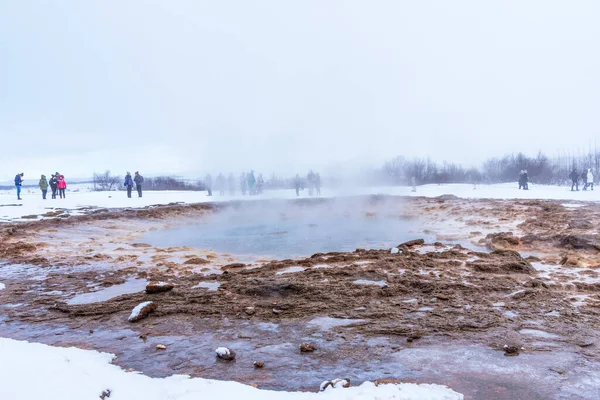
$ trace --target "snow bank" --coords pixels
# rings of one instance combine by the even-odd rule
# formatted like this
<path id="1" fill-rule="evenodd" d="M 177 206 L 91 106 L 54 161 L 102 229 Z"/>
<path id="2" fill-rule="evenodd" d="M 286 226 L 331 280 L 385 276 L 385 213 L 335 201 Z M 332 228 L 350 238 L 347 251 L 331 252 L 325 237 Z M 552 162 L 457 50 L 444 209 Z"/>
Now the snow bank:
<path id="1" fill-rule="evenodd" d="M 153 301 L 147 301 L 139 304 L 133 309 L 128 319 L 131 322 L 135 322 L 140 319 L 142 311 L 149 306 L 153 305 Z"/>
<path id="2" fill-rule="evenodd" d="M 114 356 L 110 354 L 74 348 L 60 348 L 39 344 L 0 338 L 0 398 L 20 400 L 97 400 L 103 391 L 111 390 L 110 400 L 194 400 L 198 399 L 245 400 L 376 400 L 463 400 L 462 395 L 440 385 L 420 384 L 382 385 L 378 387 L 371 383 L 345 389 L 329 389 L 323 393 L 281 392 L 261 390 L 237 383 L 202 379 L 198 378 L 191 379 L 187 376 L 177 375 L 162 379 L 154 379 L 138 373 L 128 373 L 110 363 Z"/>
<path id="3" fill-rule="evenodd" d="M 136 208 L 173 203 L 188 203 L 217 202 L 235 200 L 282 199 L 296 199 L 295 190 L 271 190 L 257 196 L 228 195 L 207 197 L 206 192 L 182 191 L 146 191 L 143 198 L 127 198 L 125 192 L 67 192 L 67 198 L 42 200 L 39 191 L 31 190 L 27 193 L 22 194 L 23 201 L 16 200 L 16 191 L 0 191 L 0 221 L 17 220 L 24 216 L 40 215 L 59 208 L 64 208 L 72 215 L 81 214 L 85 208 L 93 207 L 104 208 Z M 572 201 L 600 201 L 600 190 L 572 192 L 568 187 L 530 185 L 530 191 L 518 190 L 516 183 L 507 184 L 479 185 L 475 190 L 473 185 L 464 184 L 430 185 L 419 186 L 416 192 L 412 192 L 410 187 L 360 187 L 324 190 L 322 197 L 338 197 L 380 194 L 398 196 L 415 196 L 434 197 L 449 194 L 462 198 L 477 199 L 546 199 Z"/>

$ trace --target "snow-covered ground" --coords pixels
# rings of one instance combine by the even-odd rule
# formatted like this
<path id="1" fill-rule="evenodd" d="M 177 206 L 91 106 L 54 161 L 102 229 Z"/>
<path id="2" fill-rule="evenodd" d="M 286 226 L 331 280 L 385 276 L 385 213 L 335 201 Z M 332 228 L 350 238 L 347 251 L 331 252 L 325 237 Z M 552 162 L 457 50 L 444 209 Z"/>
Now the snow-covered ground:
<path id="1" fill-rule="evenodd" d="M 60 348 L 39 344 L 0 338 L 0 399 L 23 400 L 98 400 L 104 392 L 108 400 L 190 400 L 194 399 L 245 400 L 265 399 L 314 400 L 389 400 L 461 400 L 464 396 L 444 386 L 425 384 L 393 384 L 376 386 L 372 383 L 368 382 L 356 387 L 334 389 L 330 387 L 323 393 L 289 392 L 280 392 L 261 390 L 240 383 L 191 378 L 184 375 L 176 375 L 163 379 L 153 378 L 134 372 L 127 372 L 112 364 L 113 355 L 95 351 L 72 348 Z"/>
<path id="2" fill-rule="evenodd" d="M 228 201 L 233 200 L 282 199 L 296 199 L 295 190 L 272 190 L 258 196 L 226 195 L 221 197 L 214 191 L 214 196 L 208 197 L 205 192 L 179 191 L 147 191 L 142 198 L 138 198 L 136 192 L 130 200 L 123 191 L 103 192 L 91 192 L 88 185 L 72 185 L 67 193 L 67 199 L 42 200 L 40 190 L 27 188 L 23 190 L 21 202 L 16 199 L 16 190 L 8 191 L 0 191 L 0 221 L 16 220 L 23 216 L 43 214 L 56 208 L 66 208 L 72 214 L 77 214 L 77 209 L 86 207 L 117 208 L 131 207 L 135 208 L 176 202 L 189 203 Z M 323 189 L 323 197 L 354 196 L 360 195 L 379 194 L 402 196 L 417 196 L 434 197 L 450 194 L 463 198 L 484 199 L 548 199 L 568 201 L 600 201 L 600 190 L 572 192 L 565 186 L 543 186 L 530 184 L 530 191 L 518 190 L 516 183 L 507 184 L 483 185 L 474 186 L 465 184 L 431 185 L 418 186 L 415 193 L 408 187 L 395 186 L 381 187 L 358 187 L 335 189 Z M 308 197 L 308 190 L 301 191 L 300 199 Z"/>

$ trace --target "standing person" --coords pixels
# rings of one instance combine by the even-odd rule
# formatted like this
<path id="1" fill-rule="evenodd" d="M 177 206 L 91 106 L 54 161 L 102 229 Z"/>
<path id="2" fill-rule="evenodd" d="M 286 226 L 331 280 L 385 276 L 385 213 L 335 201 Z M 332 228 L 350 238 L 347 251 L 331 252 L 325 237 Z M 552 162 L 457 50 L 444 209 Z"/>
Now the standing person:
<path id="1" fill-rule="evenodd" d="M 139 171 L 136 171 L 135 174 L 134 181 L 136 185 L 136 189 L 138 193 L 138 197 L 141 198 L 142 196 L 142 185 L 144 181 L 144 177 L 139 174 Z"/>
<path id="2" fill-rule="evenodd" d="M 246 173 L 242 173 L 240 177 L 240 188 L 243 196 L 244 195 L 245 197 L 247 190 L 247 178 Z"/>
<path id="3" fill-rule="evenodd" d="M 572 171 L 569 176 L 569 177 L 572 181 L 572 184 L 571 191 L 575 191 L 573 188 L 575 187 L 577 192 L 578 190 L 579 192 L 578 184 L 579 174 L 576 169 L 575 166 Z"/>
<path id="4" fill-rule="evenodd" d="M 307 180 L 309 189 L 309 196 L 313 196 L 314 192 L 315 176 L 312 170 L 311 169 L 307 176 Z"/>
<path id="5" fill-rule="evenodd" d="M 212 196 L 212 176 L 209 174 L 207 174 L 205 178 L 205 186 L 208 193 L 207 196 Z"/>
<path id="6" fill-rule="evenodd" d="M 20 173 L 16 175 L 14 181 L 17 192 L 17 194 L 18 200 L 22 200 L 20 196 L 24 173 Z"/>
<path id="7" fill-rule="evenodd" d="M 235 194 L 235 179 L 233 173 L 230 173 L 228 177 L 228 181 L 230 196 L 234 196 Z"/>
<path id="8" fill-rule="evenodd" d="M 253 170 L 251 170 L 247 177 L 249 194 L 252 195 L 256 194 L 255 188 L 256 182 L 256 181 Z"/>
<path id="9" fill-rule="evenodd" d="M 47 191 L 49 185 L 45 175 L 42 174 L 39 182 L 39 186 L 42 192 L 42 197 L 44 200 L 46 199 Z"/>
<path id="10" fill-rule="evenodd" d="M 587 174 L 587 170 L 586 172 L 584 168 L 584 170 L 581 175 L 582 180 L 582 184 L 583 188 L 582 190 L 586 191 L 588 186 Z"/>
<path id="11" fill-rule="evenodd" d="M 317 173 L 315 175 L 315 185 L 316 193 L 317 195 L 321 195 L 321 180 L 320 175 L 321 174 Z"/>
<path id="12" fill-rule="evenodd" d="M 58 181 L 57 186 L 59 192 L 59 196 L 61 199 L 66 198 L 66 193 L 65 193 L 67 185 L 64 175 L 60 174 L 57 178 Z"/>
<path id="13" fill-rule="evenodd" d="M 299 196 L 299 193 L 301 185 L 301 179 L 299 175 L 300 174 L 297 174 L 294 181 L 295 191 L 296 191 L 296 195 Z"/>
<path id="14" fill-rule="evenodd" d="M 587 184 L 591 186 L 591 190 L 593 191 L 594 181 L 593 173 L 591 168 L 589 168 L 587 174 Z"/>
<path id="15" fill-rule="evenodd" d="M 219 190 L 220 196 L 224 196 L 225 194 L 225 178 L 223 174 L 224 173 L 219 173 L 219 175 L 217 177 L 217 187 Z"/>
<path id="16" fill-rule="evenodd" d="M 49 184 L 51 188 L 52 195 L 52 199 L 56 199 L 57 191 L 57 187 L 58 183 L 57 174 L 52 174 L 50 179 Z"/>
<path id="17" fill-rule="evenodd" d="M 130 198 L 132 198 L 131 197 L 133 186 L 134 183 L 132 178 L 130 172 L 127 172 L 125 177 L 124 186 L 126 187 L 127 191 L 127 197 Z"/>
<path id="18" fill-rule="evenodd" d="M 528 174 L 527 170 L 524 170 L 523 177 L 523 186 L 524 190 L 528 190 Z"/>
<path id="19" fill-rule="evenodd" d="M 521 170 L 518 177 L 519 190 L 523 188 L 523 182 L 524 170 Z"/>
<path id="20" fill-rule="evenodd" d="M 262 175 L 263 174 L 259 174 L 257 181 L 257 194 L 261 194 L 263 193 L 264 185 L 264 179 Z"/>

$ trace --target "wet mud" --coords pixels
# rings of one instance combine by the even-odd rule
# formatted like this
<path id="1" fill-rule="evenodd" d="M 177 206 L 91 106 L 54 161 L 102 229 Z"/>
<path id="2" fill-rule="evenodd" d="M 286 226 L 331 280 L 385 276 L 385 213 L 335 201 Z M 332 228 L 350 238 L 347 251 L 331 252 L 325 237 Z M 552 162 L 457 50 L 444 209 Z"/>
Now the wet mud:
<path id="1" fill-rule="evenodd" d="M 514 201 L 372 197 L 365 202 L 365 216 L 391 204 L 397 218 L 419 220 L 423 229 L 414 238 L 434 235 L 439 242 L 414 241 L 396 246 L 400 251 L 359 249 L 354 251 L 321 253 L 288 260 L 240 260 L 233 255 L 186 247 L 157 248 L 138 242 L 145 232 L 159 230 L 237 205 L 174 205 L 138 210 L 91 210 L 87 215 L 2 225 L 0 240 L 0 280 L 7 287 L 0 292 L 0 335 L 55 344 L 97 349 L 117 354 L 116 364 L 155 376 L 166 376 L 176 373 L 253 383 L 265 388 L 314 391 L 323 380 L 348 377 L 354 382 L 385 378 L 446 384 L 472 398 L 596 398 L 600 360 L 600 237 L 593 228 L 600 223 L 600 205 L 546 201 Z M 131 292 L 132 282 L 168 282 L 174 289 L 160 293 Z M 145 301 L 153 301 L 157 309 L 137 323 L 127 322 L 133 308 Z M 226 345 L 237 352 L 236 362 L 224 363 L 215 359 L 214 348 Z M 79 295 L 100 292 L 114 287 L 102 302 L 69 301 Z M 307 353 L 299 351 L 302 343 L 314 344 L 316 351 Z M 505 357 L 507 346 L 519 354 L 515 357 Z M 157 353 L 156 344 L 164 344 L 168 349 Z M 264 362 L 264 368 L 254 369 L 254 361 Z"/>

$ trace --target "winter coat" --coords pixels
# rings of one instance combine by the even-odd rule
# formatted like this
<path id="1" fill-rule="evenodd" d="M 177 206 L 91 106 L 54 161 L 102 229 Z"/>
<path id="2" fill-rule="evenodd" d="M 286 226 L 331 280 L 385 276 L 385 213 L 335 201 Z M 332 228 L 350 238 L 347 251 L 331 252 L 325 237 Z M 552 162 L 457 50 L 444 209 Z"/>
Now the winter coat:
<path id="1" fill-rule="evenodd" d="M 133 186 L 133 181 L 131 175 L 126 175 L 125 179 L 124 186 L 128 187 Z"/>
<path id="2" fill-rule="evenodd" d="M 46 191 L 48 188 L 48 182 L 45 176 L 43 174 L 39 182 L 39 186 L 42 191 Z"/>
<path id="3" fill-rule="evenodd" d="M 138 174 L 133 179 L 136 185 L 141 186 L 144 181 L 144 177 Z"/>
<path id="4" fill-rule="evenodd" d="M 67 184 L 64 178 L 64 175 L 59 175 L 58 178 L 58 183 L 57 185 L 58 189 L 66 189 L 67 185 Z"/>
<path id="5" fill-rule="evenodd" d="M 574 170 L 570 173 L 569 177 L 571 180 L 575 182 L 576 181 L 579 179 L 579 175 L 577 171 L 575 170 Z"/>
<path id="6" fill-rule="evenodd" d="M 15 177 L 14 181 L 16 186 L 20 186 L 22 185 L 22 181 L 23 181 L 20 175 L 21 174 L 17 174 Z"/>
<path id="7" fill-rule="evenodd" d="M 584 171 L 581 175 L 581 177 L 584 183 L 587 183 L 587 173 L 585 172 Z"/>
<path id="8" fill-rule="evenodd" d="M 587 182 L 589 183 L 593 183 L 594 181 L 594 179 L 593 174 L 591 170 L 590 169 L 587 173 Z"/>
<path id="9" fill-rule="evenodd" d="M 49 183 L 50 187 L 55 188 L 57 188 L 58 182 L 58 181 L 55 175 L 50 179 Z"/>

